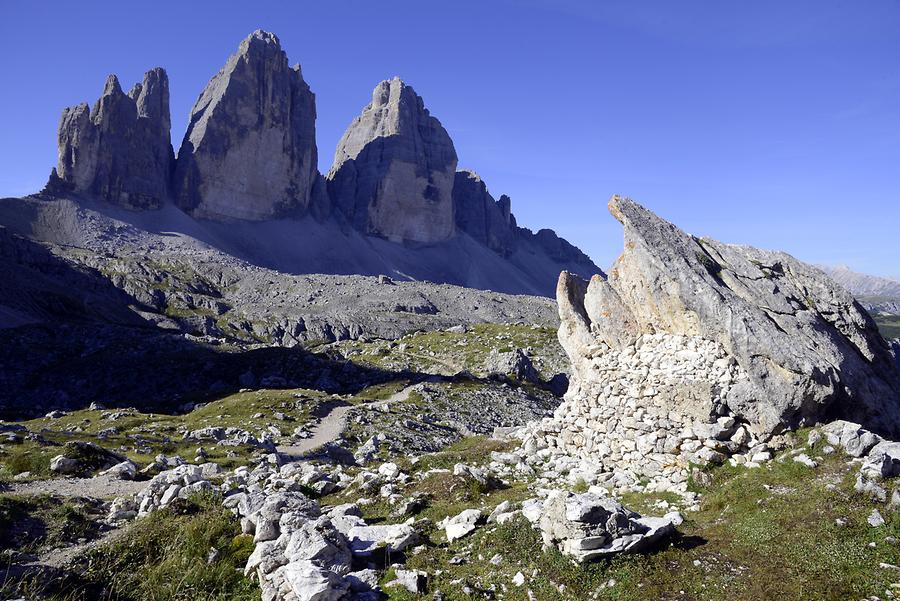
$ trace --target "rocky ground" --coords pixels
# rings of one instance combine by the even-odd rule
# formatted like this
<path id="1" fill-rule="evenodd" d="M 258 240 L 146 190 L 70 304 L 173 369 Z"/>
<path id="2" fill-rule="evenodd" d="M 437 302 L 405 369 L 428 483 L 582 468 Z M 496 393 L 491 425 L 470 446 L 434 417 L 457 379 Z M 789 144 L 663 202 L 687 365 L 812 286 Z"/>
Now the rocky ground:
<path id="1" fill-rule="evenodd" d="M 297 275 L 261 268 L 210 247 L 199 246 L 176 235 L 150 234 L 98 217 L 94 224 L 84 214 L 72 219 L 55 212 L 46 219 L 53 225 L 40 235 L 57 242 L 37 242 L 0 227 L 0 272 L 8 284 L 0 292 L 0 416 L 41 415 L 52 409 L 80 408 L 96 401 L 109 406 L 138 405 L 146 409 L 172 410 L 188 402 L 204 402 L 244 388 L 274 386 L 317 388 L 334 393 L 355 393 L 371 384 L 417 374 L 404 374 L 391 367 L 355 367 L 323 345 L 342 340 L 396 339 L 412 332 L 488 323 L 554 327 L 557 319 L 553 302 L 546 298 L 509 295 L 425 282 L 396 282 L 387 277 Z M 30 219 L 22 227 L 29 230 L 37 225 Z"/>
<path id="2" fill-rule="evenodd" d="M 410 334 L 397 340 L 343 341 L 324 346 L 321 354 L 354 367 L 409 374 L 348 393 L 332 393 L 314 388 L 248 388 L 172 414 L 96 406 L 2 425 L 0 516 L 6 575 L 0 583 L 0 598 L 57 599 L 271 599 L 339 599 L 588 599 L 636 599 L 892 598 L 900 569 L 899 525 L 893 471 L 874 473 L 870 435 L 838 426 L 784 436 L 754 463 L 732 460 L 692 471 L 685 487 L 662 492 L 649 481 L 623 477 L 554 449 L 522 447 L 520 426 L 548 415 L 561 401 L 552 391 L 565 361 L 552 330 L 532 325 L 484 325 Z M 622 548 L 645 553 L 620 555 Z"/>
<path id="3" fill-rule="evenodd" d="M 894 479 L 872 474 L 873 452 L 856 459 L 864 433 L 848 438 L 835 428 L 798 432 L 760 466 L 727 465 L 694 471 L 691 483 L 692 502 L 676 495 L 587 484 L 571 460 L 522 453 L 517 441 L 470 436 L 437 452 L 390 454 L 361 465 L 342 464 L 325 456 L 287 463 L 270 454 L 228 470 L 203 458 L 128 482 L 135 487 L 104 495 L 96 483 L 104 477 L 55 479 L 43 482 L 82 482 L 77 495 L 63 487 L 38 490 L 13 480 L 0 498 L 0 521 L 8 573 L 0 588 L 5 598 L 114 599 L 271 599 L 277 589 L 288 599 L 474 599 L 647 599 L 894 598 L 900 561 L 900 525 Z M 603 551 L 651 540 L 653 531 L 662 533 L 652 552 L 621 555 Z M 615 530 L 597 515 L 617 515 Z M 585 545 L 599 556 L 580 562 Z M 629 510 L 608 499 L 611 494 Z"/>
<path id="4" fill-rule="evenodd" d="M 0 229 L 3 274 L 11 285 L 0 290 L 6 328 L 0 331 L 0 382 L 7 419 L 0 426 L 0 599 L 58 600 L 261 599 L 265 601 L 411 599 L 892 599 L 900 592 L 900 443 L 892 442 L 887 412 L 859 411 L 866 423 L 837 420 L 826 412 L 832 390 L 814 378 L 820 406 L 793 397 L 817 360 L 841 383 L 869 396 L 858 407 L 889 407 L 891 399 L 873 393 L 895 386 L 894 356 L 853 298 L 792 258 L 685 236 L 650 214 L 625 227 L 630 244 L 608 280 L 561 277 L 559 335 L 552 301 L 437 285 L 348 276 L 291 276 L 216 255 L 158 236 L 160 254 L 123 252 L 127 231 L 79 248 L 24 240 Z M 864 356 L 877 381 L 829 367 Z M 767 334 L 746 340 L 726 317 L 740 308 L 745 323 Z M 752 384 L 780 394 L 747 405 Z M 666 235 L 648 246 L 640 222 Z M 788 367 L 760 369 L 764 354 Z M 651 253 L 669 250 L 669 261 L 651 261 Z"/>

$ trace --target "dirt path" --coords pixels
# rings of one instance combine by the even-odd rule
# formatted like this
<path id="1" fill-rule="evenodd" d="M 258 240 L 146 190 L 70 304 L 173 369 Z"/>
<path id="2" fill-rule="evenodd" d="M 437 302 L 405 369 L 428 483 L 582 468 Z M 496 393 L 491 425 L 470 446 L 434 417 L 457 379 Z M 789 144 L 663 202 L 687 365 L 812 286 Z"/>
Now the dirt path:
<path id="1" fill-rule="evenodd" d="M 329 443 L 339 439 L 346 426 L 347 415 L 353 408 L 359 405 L 336 405 L 312 430 L 312 436 L 295 444 L 287 446 L 280 446 L 276 448 L 277 452 L 286 456 L 293 461 L 298 460 Z M 407 400 L 411 392 L 417 384 L 411 384 L 393 394 L 384 401 L 376 401 L 370 404 L 381 406 Z"/>
<path id="2" fill-rule="evenodd" d="M 147 481 L 128 481 L 106 476 L 97 476 L 90 478 L 61 478 L 19 483 L 11 482 L 3 492 L 18 494 L 52 494 L 64 497 L 91 497 L 105 499 L 110 499 L 120 496 L 134 496 L 147 485 Z"/>
<path id="3" fill-rule="evenodd" d="M 437 357 L 408 352 L 405 352 L 406 355 L 412 357 L 438 365 L 443 366 L 448 372 L 440 375 L 451 376 L 463 370 L 463 366 Z"/>

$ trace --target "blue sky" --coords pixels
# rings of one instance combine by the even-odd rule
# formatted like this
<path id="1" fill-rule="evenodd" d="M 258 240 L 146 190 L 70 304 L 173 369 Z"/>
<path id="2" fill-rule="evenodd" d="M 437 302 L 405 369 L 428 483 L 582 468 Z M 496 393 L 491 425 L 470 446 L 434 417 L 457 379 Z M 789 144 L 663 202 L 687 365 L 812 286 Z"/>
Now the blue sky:
<path id="1" fill-rule="evenodd" d="M 0 58 L 4 81 L 0 104 L 4 124 L 0 155 L 0 195 L 20 195 L 40 189 L 56 159 L 55 132 L 62 107 L 97 98 L 108 73 L 116 73 L 127 90 L 150 67 L 165 66 L 170 76 L 173 137 L 177 149 L 195 98 L 243 37 L 258 27 L 278 33 L 292 63 L 298 62 L 317 97 L 320 167 L 326 172 L 342 131 L 367 102 L 377 81 L 399 75 L 416 88 L 453 137 L 462 167 L 477 169 L 494 195 L 510 194 L 520 225 L 551 228 L 581 247 L 604 268 L 621 252 L 621 230 L 604 208 L 611 193 L 628 195 L 694 234 L 787 251 L 810 262 L 848 265 L 858 270 L 900 279 L 900 3 L 896 0 L 841 1 L 659 2 L 542 1 L 525 0 L 262 2 L 5 2 L 0 5 Z"/>

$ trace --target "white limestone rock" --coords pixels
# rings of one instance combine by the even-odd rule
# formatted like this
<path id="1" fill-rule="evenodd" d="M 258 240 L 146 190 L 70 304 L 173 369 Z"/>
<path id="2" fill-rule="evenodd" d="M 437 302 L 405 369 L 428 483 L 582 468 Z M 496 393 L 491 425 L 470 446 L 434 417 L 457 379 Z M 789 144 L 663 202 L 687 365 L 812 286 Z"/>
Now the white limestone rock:
<path id="1" fill-rule="evenodd" d="M 590 493 L 577 494 L 564 491 L 553 491 L 544 505 L 544 512 L 540 520 L 540 527 L 545 545 L 556 544 L 563 553 L 583 562 L 621 552 L 642 552 L 651 549 L 666 537 L 673 533 L 675 526 L 681 523 L 681 517 L 676 513 L 669 514 L 662 518 L 643 518 L 636 513 L 625 508 L 614 499 Z"/>
<path id="2" fill-rule="evenodd" d="M 446 518 L 439 523 L 437 527 L 445 529 L 446 538 L 449 543 L 466 536 L 471 533 L 476 529 L 478 523 L 482 516 L 482 512 L 477 509 L 467 509 L 455 516 Z"/>

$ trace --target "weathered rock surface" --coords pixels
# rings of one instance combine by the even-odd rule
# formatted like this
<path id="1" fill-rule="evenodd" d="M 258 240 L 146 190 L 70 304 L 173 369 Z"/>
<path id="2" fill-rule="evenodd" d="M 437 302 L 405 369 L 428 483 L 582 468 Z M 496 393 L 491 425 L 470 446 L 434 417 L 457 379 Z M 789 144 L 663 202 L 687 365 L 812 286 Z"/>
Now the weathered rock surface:
<path id="1" fill-rule="evenodd" d="M 100 199 L 131 209 L 157 209 L 169 195 L 169 183 L 174 160 L 170 137 L 170 124 L 168 78 L 164 69 L 156 68 L 146 73 L 142 83 L 135 85 L 126 96 L 114 74 L 109 76 L 101 96 L 91 111 L 85 103 L 63 110 L 58 131 L 58 167 L 51 177 L 50 185 L 82 195 Z"/>
<path id="2" fill-rule="evenodd" d="M 307 210 L 318 174 L 315 135 L 316 112 L 314 95 L 304 80 L 299 66 L 289 67 L 287 57 L 275 35 L 258 29 L 245 39 L 220 72 L 212 78 L 192 109 L 189 126 L 179 152 L 175 180 L 177 203 L 196 217 L 217 220 L 264 220 L 288 215 L 301 214 Z"/>
<path id="3" fill-rule="evenodd" d="M 580 373 L 576 373 L 564 400 L 551 417 L 526 428 L 525 449 L 534 452 L 543 448 L 577 457 L 589 457 L 608 470 L 623 472 L 630 470 L 644 477 L 661 476 L 667 489 L 685 493 L 689 465 L 722 463 L 728 455 L 743 454 L 750 457 L 764 449 L 757 438 L 731 415 L 723 400 L 735 385 L 747 377 L 719 344 L 697 337 L 658 333 L 643 335 L 633 344 L 614 351 L 604 344 L 595 346 L 590 357 L 584 357 Z"/>
<path id="4" fill-rule="evenodd" d="M 438 523 L 438 527 L 444 529 L 447 541 L 450 542 L 466 536 L 471 533 L 476 529 L 478 523 L 482 518 L 482 512 L 477 509 L 466 509 L 455 516 L 449 517 Z"/>
<path id="5" fill-rule="evenodd" d="M 530 263 L 536 268 L 538 261 L 548 261 L 576 274 L 604 274 L 584 253 L 551 230 L 542 229 L 535 233 L 527 228 L 519 227 L 515 217 L 511 212 L 511 199 L 503 194 L 499 200 L 494 200 L 482 179 L 475 172 L 464 170 L 456 173 L 453 190 L 454 215 L 457 231 L 464 233 L 501 256 L 516 263 Z"/>
<path id="6" fill-rule="evenodd" d="M 690 236 L 631 200 L 615 196 L 609 202 L 610 211 L 625 227 L 625 251 L 614 265 L 607 281 L 595 276 L 588 285 L 563 273 L 557 290 L 561 319 L 560 340 L 573 362 L 577 381 L 591 382 L 593 355 L 604 352 L 634 353 L 634 345 L 644 334 L 663 333 L 709 341 L 723 348 L 725 361 L 737 363 L 729 387 L 710 388 L 710 398 L 721 397 L 712 414 L 731 413 L 757 436 L 767 437 L 781 430 L 841 416 L 881 432 L 896 433 L 900 411 L 900 373 L 887 346 L 870 317 L 849 294 L 816 269 L 784 253 L 722 243 Z"/>
<path id="7" fill-rule="evenodd" d="M 583 253 L 550 230 L 533 231 L 517 226 L 506 195 L 495 201 L 482 181 L 471 172 L 456 173 L 457 157 L 451 138 L 413 89 L 396 78 L 379 84 L 369 105 L 344 133 L 327 180 L 316 170 L 315 99 L 298 66 L 290 67 L 276 35 L 259 30 L 247 37 L 197 99 L 176 161 L 171 149 L 167 78 L 163 69 L 154 69 L 126 96 L 112 77 L 93 112 L 85 104 L 65 110 L 60 126 L 60 162 L 43 191 L 22 201 L 56 200 L 59 207 L 10 206 L 16 198 L 0 204 L 0 223 L 11 227 L 14 220 L 36 240 L 49 228 L 53 242 L 82 248 L 97 244 L 130 252 L 177 247 L 192 254 L 212 247 L 253 264 L 293 273 L 384 275 L 396 279 L 437 281 L 502 292 L 551 296 L 557 275 L 563 269 L 587 278 L 601 270 Z M 133 209 L 161 208 L 150 214 L 120 211 L 95 198 Z"/>
<path id="8" fill-rule="evenodd" d="M 372 101 L 350 125 L 339 142 L 332 167 L 328 175 L 328 189 L 335 206 L 361 231 L 397 242 L 431 243 L 449 240 L 455 232 L 452 192 L 457 162 L 457 156 L 451 139 L 438 120 L 430 115 L 422 100 L 413 89 L 398 78 L 379 83 L 373 92 Z"/>

